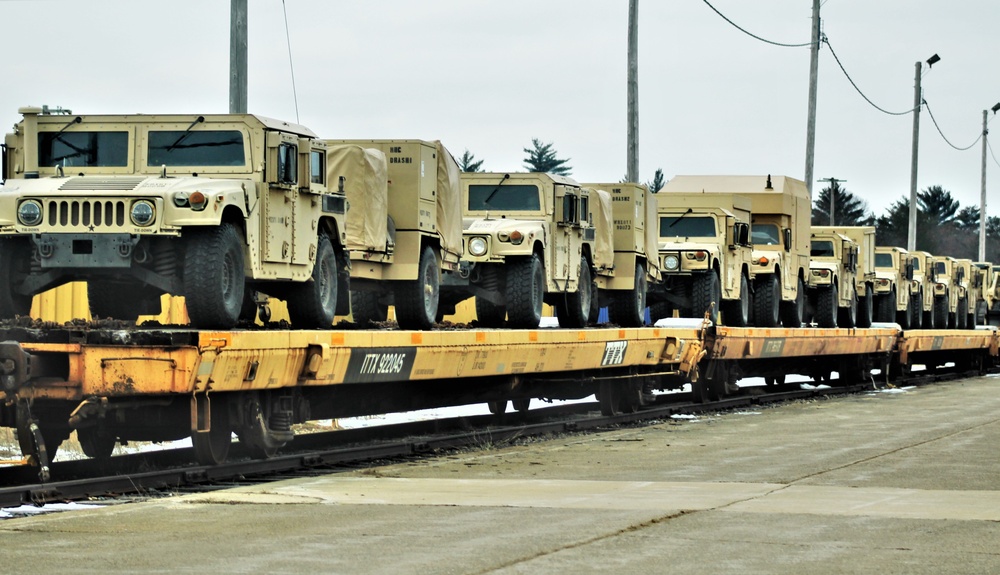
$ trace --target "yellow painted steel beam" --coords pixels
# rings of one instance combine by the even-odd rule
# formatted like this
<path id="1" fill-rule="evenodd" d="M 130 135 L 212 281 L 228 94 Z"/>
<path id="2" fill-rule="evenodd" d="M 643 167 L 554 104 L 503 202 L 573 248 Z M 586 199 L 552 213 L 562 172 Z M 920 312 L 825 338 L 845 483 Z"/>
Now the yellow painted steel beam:
<path id="1" fill-rule="evenodd" d="M 899 333 L 896 329 L 886 328 L 859 330 L 854 329 L 784 328 L 736 328 L 720 326 L 708 341 L 711 359 L 740 360 L 792 357 L 857 355 L 892 351 Z"/>

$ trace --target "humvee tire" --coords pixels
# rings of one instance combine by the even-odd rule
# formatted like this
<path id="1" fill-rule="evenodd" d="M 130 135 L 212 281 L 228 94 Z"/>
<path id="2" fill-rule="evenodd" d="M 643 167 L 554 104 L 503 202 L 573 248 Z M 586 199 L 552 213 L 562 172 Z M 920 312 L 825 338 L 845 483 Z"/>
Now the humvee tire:
<path id="1" fill-rule="evenodd" d="M 648 287 L 645 267 L 641 262 L 637 262 L 635 268 L 635 278 L 633 290 L 625 291 L 613 298 L 608 309 L 610 322 L 614 323 L 622 327 L 642 327 L 645 322 L 646 297 Z"/>
<path id="2" fill-rule="evenodd" d="M 388 304 L 380 303 L 380 294 L 374 291 L 360 290 L 350 290 L 350 302 L 351 310 L 354 322 L 360 325 L 366 325 L 375 323 L 386 322 L 388 315 Z"/>
<path id="3" fill-rule="evenodd" d="M 495 304 L 481 297 L 476 296 L 475 299 L 475 306 L 477 317 L 479 327 L 496 328 L 502 327 L 506 317 L 506 310 L 504 306 Z"/>
<path id="4" fill-rule="evenodd" d="M 20 294 L 16 291 L 25 277 L 30 266 L 30 246 L 27 241 L 13 240 L 2 240 L 0 244 L 0 318 L 12 318 L 16 316 L 27 316 L 30 312 L 32 296 Z"/>
<path id="5" fill-rule="evenodd" d="M 895 290 L 890 292 L 880 297 L 876 309 L 876 313 L 877 321 L 887 323 L 895 321 L 895 317 L 897 302 Z"/>
<path id="6" fill-rule="evenodd" d="M 536 252 L 529 257 L 516 259 L 508 263 L 508 275 L 506 285 L 506 292 L 508 323 L 509 327 L 519 329 L 525 328 L 530 329 L 538 327 L 540 323 L 545 286 L 545 274 L 542 262 Z"/>
<path id="7" fill-rule="evenodd" d="M 805 307 L 806 295 L 804 282 L 801 278 L 797 278 L 797 294 L 796 299 L 792 302 L 781 301 L 780 306 L 781 322 L 784 327 L 793 328 L 798 328 L 802 327 L 803 316 L 805 315 Z"/>
<path id="8" fill-rule="evenodd" d="M 587 325 L 591 310 L 592 298 L 598 295 L 591 292 L 592 284 L 592 277 L 589 263 L 586 258 L 582 258 L 580 266 L 579 278 L 576 292 L 565 293 L 556 307 L 556 312 L 559 319 L 560 327 L 573 328 L 581 328 Z"/>
<path id="9" fill-rule="evenodd" d="M 835 283 L 828 288 L 819 291 L 816 297 L 816 303 L 815 318 L 818 326 L 824 328 L 837 328 L 838 298 L 838 289 Z"/>
<path id="10" fill-rule="evenodd" d="M 751 314 L 751 306 L 749 288 L 749 284 L 746 275 L 741 273 L 740 282 L 740 298 L 735 300 L 726 300 L 722 302 L 723 308 L 723 319 L 726 325 L 737 327 L 745 327 L 750 324 Z"/>
<path id="11" fill-rule="evenodd" d="M 948 308 L 949 304 L 947 294 L 943 296 L 934 296 L 933 309 L 932 313 L 934 329 L 946 329 L 951 319 Z"/>
<path id="12" fill-rule="evenodd" d="M 859 328 L 870 328 L 873 320 L 874 295 L 871 286 L 866 284 L 865 289 L 865 295 L 863 299 L 859 301 L 857 317 L 856 318 L 856 326 Z"/>
<path id="13" fill-rule="evenodd" d="M 775 274 L 768 274 L 756 282 L 756 287 L 753 300 L 754 316 L 754 325 L 757 327 L 777 327 L 779 320 L 779 309 L 780 297 L 778 280 Z"/>
<path id="14" fill-rule="evenodd" d="M 245 283 L 242 234 L 234 224 L 224 221 L 219 227 L 197 228 L 186 231 L 186 250 L 184 262 L 184 293 L 189 317 L 193 326 L 201 328 L 230 329 L 237 323 L 243 303 Z"/>
<path id="15" fill-rule="evenodd" d="M 851 285 L 849 288 L 852 294 L 850 299 L 851 303 L 850 306 L 838 308 L 838 327 L 847 328 L 852 328 L 856 327 L 856 322 L 858 306 L 858 300 L 855 286 Z"/>
<path id="16" fill-rule="evenodd" d="M 437 318 L 440 294 L 440 264 L 435 250 L 430 246 L 425 246 L 421 252 L 418 267 L 418 276 L 416 280 L 401 282 L 395 293 L 395 304 L 397 321 L 401 329 L 424 330 L 431 329 Z"/>
<path id="17" fill-rule="evenodd" d="M 291 285 L 287 291 L 288 314 L 294 328 L 328 329 L 332 327 L 337 305 L 338 275 L 336 254 L 329 236 L 323 231 L 318 236 L 316 257 L 311 280 Z"/>
<path id="18" fill-rule="evenodd" d="M 718 324 L 721 298 L 721 286 L 718 274 L 714 269 L 696 277 L 693 284 L 691 298 L 692 306 L 691 317 L 702 318 L 707 311 L 713 323 Z"/>

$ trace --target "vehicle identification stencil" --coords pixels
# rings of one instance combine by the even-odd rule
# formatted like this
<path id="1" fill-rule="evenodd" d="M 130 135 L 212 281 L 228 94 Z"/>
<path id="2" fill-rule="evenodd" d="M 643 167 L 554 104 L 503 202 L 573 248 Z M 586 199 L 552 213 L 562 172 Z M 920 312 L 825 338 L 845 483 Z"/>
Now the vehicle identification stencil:
<path id="1" fill-rule="evenodd" d="M 413 366 L 416 353 L 416 347 L 389 347 L 385 348 L 358 348 L 352 349 L 344 380 L 345 383 L 364 383 L 398 381 L 404 381 L 409 379 Z"/>

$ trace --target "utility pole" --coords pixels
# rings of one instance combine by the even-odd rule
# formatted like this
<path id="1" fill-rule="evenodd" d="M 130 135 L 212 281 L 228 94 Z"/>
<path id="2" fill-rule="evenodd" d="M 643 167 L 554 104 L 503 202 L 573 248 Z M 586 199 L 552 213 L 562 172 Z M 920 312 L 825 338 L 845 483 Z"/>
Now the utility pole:
<path id="1" fill-rule="evenodd" d="M 627 178 L 629 182 L 639 182 L 638 156 L 638 59 L 637 36 L 638 18 L 637 14 L 638 8 L 638 0 L 629 0 L 628 32 L 627 93 L 628 105 L 627 116 Z"/>
<path id="2" fill-rule="evenodd" d="M 818 61 L 820 37 L 820 0 L 813 0 L 812 17 L 812 27 L 810 73 L 810 79 L 808 101 L 807 135 L 806 150 L 805 181 L 811 197 L 812 188 L 815 140 L 815 128 L 818 82 Z"/>
<path id="3" fill-rule="evenodd" d="M 835 178 L 836 177 L 830 177 L 816 180 L 822 182 L 830 182 L 829 215 L 829 226 L 835 226 L 835 206 L 836 205 L 835 198 L 836 192 L 839 188 L 839 184 L 848 181 Z"/>
<path id="4" fill-rule="evenodd" d="M 919 125 L 920 114 L 922 106 L 921 81 L 922 62 L 917 61 L 915 65 L 915 83 L 913 117 L 912 151 L 911 158 L 911 172 L 908 231 L 907 240 L 907 249 L 912 252 L 916 250 L 917 206 L 917 181 L 918 159 Z"/>
<path id="5" fill-rule="evenodd" d="M 235 114 L 246 114 L 248 109 L 247 96 L 247 0 L 231 0 L 230 70 L 229 99 L 229 112 Z"/>
<path id="6" fill-rule="evenodd" d="M 987 155 L 987 136 L 988 132 L 987 125 L 987 110 L 983 110 L 982 144 L 981 179 L 980 218 L 979 235 L 978 262 L 986 261 L 986 223 L 987 219 L 986 206 L 986 177 Z"/>

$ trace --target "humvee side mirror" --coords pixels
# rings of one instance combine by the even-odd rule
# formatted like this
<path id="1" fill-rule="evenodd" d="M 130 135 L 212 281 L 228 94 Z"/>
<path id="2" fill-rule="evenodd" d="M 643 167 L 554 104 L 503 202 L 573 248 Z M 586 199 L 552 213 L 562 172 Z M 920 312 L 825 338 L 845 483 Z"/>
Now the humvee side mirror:
<path id="1" fill-rule="evenodd" d="M 751 246 L 750 237 L 750 228 L 749 224 L 745 223 L 737 223 L 736 226 L 737 243 L 741 246 Z"/>
<path id="2" fill-rule="evenodd" d="M 792 232 L 790 228 L 784 228 L 784 247 L 785 251 L 791 251 L 792 243 Z"/>
<path id="3" fill-rule="evenodd" d="M 914 274 L 914 269 L 912 261 L 906 263 L 905 276 L 908 281 L 912 281 Z"/>
<path id="4" fill-rule="evenodd" d="M 579 217 L 577 209 L 577 196 L 572 194 L 566 194 L 563 196 L 562 215 L 562 219 L 560 223 L 564 225 L 572 225 L 579 222 Z"/>

